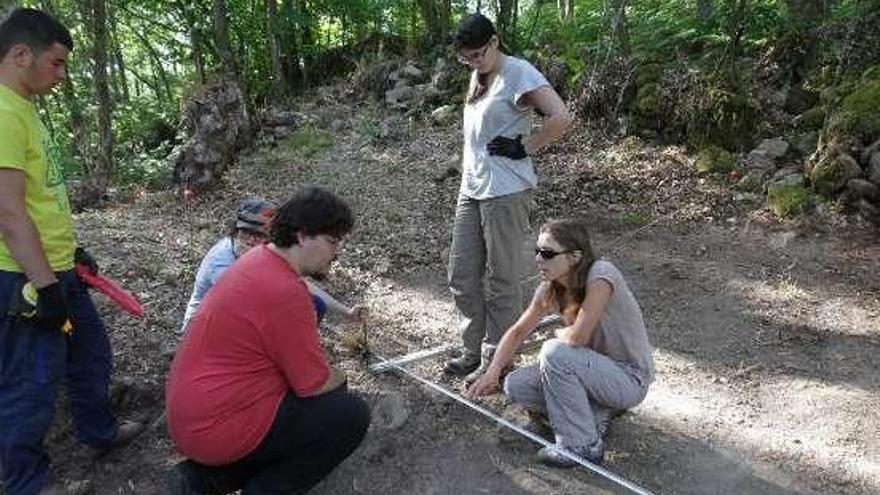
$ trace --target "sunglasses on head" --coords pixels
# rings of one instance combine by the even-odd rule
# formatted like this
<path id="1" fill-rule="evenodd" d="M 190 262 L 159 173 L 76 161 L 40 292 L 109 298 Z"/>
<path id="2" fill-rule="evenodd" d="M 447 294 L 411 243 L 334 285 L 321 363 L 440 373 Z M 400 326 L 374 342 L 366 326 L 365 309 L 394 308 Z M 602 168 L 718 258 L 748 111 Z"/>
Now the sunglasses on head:
<path id="1" fill-rule="evenodd" d="M 535 255 L 545 260 L 550 260 L 561 254 L 566 254 L 575 252 L 571 250 L 561 251 L 556 251 L 552 249 L 547 248 L 543 248 L 535 247 Z"/>

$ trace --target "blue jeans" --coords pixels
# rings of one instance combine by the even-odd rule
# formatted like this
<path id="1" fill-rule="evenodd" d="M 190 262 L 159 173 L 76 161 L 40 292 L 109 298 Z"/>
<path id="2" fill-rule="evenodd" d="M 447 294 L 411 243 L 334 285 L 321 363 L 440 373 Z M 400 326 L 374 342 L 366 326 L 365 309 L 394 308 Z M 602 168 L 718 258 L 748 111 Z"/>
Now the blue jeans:
<path id="1" fill-rule="evenodd" d="M 109 407 L 108 387 L 112 364 L 112 356 L 106 331 L 86 287 L 72 271 L 56 273 L 66 298 L 74 329 L 69 337 L 58 329 L 48 329 L 31 320 L 10 313 L 10 304 L 16 290 L 26 279 L 22 273 L 0 271 L 0 461 L 6 494 L 11 495 L 29 495 L 38 493 L 49 481 L 49 459 L 43 449 L 43 439 L 54 417 L 57 387 L 62 380 L 66 383 L 78 441 L 98 447 L 112 440 L 117 432 L 116 420 Z"/>

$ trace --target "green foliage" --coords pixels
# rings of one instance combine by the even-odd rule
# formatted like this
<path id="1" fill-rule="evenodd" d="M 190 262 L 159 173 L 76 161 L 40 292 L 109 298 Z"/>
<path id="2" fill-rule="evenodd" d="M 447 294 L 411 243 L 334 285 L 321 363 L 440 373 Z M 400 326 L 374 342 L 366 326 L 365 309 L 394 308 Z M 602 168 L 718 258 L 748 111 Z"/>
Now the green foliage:
<path id="1" fill-rule="evenodd" d="M 333 145 L 333 137 L 330 132 L 310 126 L 304 126 L 289 137 L 283 141 L 284 146 L 293 151 L 297 151 L 306 157 L 311 157 Z"/>
<path id="2" fill-rule="evenodd" d="M 842 100 L 842 104 L 838 111 L 831 116 L 829 126 L 829 131 L 832 135 L 845 134 L 873 139 L 880 135 L 880 80 L 872 80 L 862 85 Z"/>
<path id="3" fill-rule="evenodd" d="M 811 196 L 809 192 L 802 186 L 794 185 L 770 185 L 768 188 L 767 200 L 771 210 L 778 218 L 788 218 L 800 213 L 810 204 Z"/>
<path id="4" fill-rule="evenodd" d="M 808 131 L 811 130 L 817 130 L 822 128 L 826 115 L 824 107 L 820 106 L 816 106 L 804 112 L 796 121 L 800 129 Z"/>
<path id="5" fill-rule="evenodd" d="M 709 173 L 719 172 L 724 173 L 731 171 L 735 166 L 736 160 L 733 154 L 718 146 L 714 145 L 710 145 L 701 149 L 698 153 L 696 163 L 696 167 L 700 172 Z"/>

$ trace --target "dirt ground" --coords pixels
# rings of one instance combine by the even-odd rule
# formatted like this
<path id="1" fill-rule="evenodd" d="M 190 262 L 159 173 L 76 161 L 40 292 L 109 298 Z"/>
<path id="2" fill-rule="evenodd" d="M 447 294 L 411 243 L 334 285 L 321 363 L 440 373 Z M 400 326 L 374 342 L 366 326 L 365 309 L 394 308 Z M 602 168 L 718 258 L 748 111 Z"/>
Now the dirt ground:
<path id="1" fill-rule="evenodd" d="M 607 143 L 578 128 L 538 160 L 540 179 L 533 226 L 550 217 L 582 211 L 594 218 L 595 248 L 622 268 L 645 313 L 658 374 L 644 403 L 614 421 L 608 443 L 606 468 L 657 494 L 880 494 L 880 233 L 829 208 L 821 208 L 804 221 L 777 222 L 753 198 L 731 191 L 723 177 L 699 176 L 683 150 L 630 139 Z M 446 170 L 460 148 L 458 123 L 435 128 L 418 120 L 384 116 L 368 104 L 352 105 L 331 89 L 322 100 L 299 102 L 295 109 L 313 117 L 319 130 L 338 118 L 333 145 L 310 155 L 286 142 L 250 151 L 228 174 L 223 188 L 189 202 L 179 202 L 171 191 L 150 194 L 76 217 L 80 241 L 95 253 L 104 271 L 140 295 L 148 310 L 145 320 L 130 319 L 96 296 L 110 329 L 117 361 L 114 401 L 122 415 L 156 423 L 135 445 L 93 462 L 74 440 L 68 413 L 62 409 L 48 443 L 58 476 L 70 480 L 90 479 L 100 494 L 163 493 L 164 473 L 178 458 L 161 421 L 164 376 L 198 261 L 220 234 L 237 197 L 254 194 L 282 201 L 304 183 L 326 186 L 351 201 L 359 222 L 325 287 L 344 301 L 369 304 L 373 317 L 368 329 L 372 351 L 387 357 L 458 341 L 456 313 L 445 285 L 445 267 L 458 176 Z M 318 494 L 590 494 L 627 493 L 583 470 L 553 470 L 534 463 L 535 444 L 399 374 L 373 375 L 347 345 L 360 330 L 331 319 L 323 330 L 330 357 L 348 373 L 349 384 L 375 405 L 374 422 L 362 447 L 312 492 Z M 412 365 L 413 372 L 458 391 L 461 384 L 440 375 L 442 357 Z M 522 421 L 524 416 L 499 394 L 483 403 L 512 420 Z M 534 285 L 527 266 L 523 284 L 526 296 Z M 531 345 L 520 359 L 533 360 L 537 347 Z"/>

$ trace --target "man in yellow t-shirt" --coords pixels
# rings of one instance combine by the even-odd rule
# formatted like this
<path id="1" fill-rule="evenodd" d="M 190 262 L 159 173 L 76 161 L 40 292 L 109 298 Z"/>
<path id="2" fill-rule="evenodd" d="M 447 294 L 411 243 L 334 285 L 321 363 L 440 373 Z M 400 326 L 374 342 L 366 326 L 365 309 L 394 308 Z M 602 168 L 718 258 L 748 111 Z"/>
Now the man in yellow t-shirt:
<path id="1" fill-rule="evenodd" d="M 106 331 L 86 288 L 73 271 L 74 261 L 83 252 L 76 247 L 70 210 L 58 152 L 39 119 L 32 98 L 49 92 L 64 79 L 68 53 L 74 46 L 68 30 L 48 14 L 34 9 L 16 9 L 0 22 L 0 200 L 0 392 L 0 467 L 7 495 L 62 494 L 66 492 L 51 481 L 48 459 L 41 444 L 53 417 L 58 382 L 65 380 L 78 439 L 100 453 L 124 444 L 143 430 L 143 424 L 126 422 L 119 425 L 109 407 L 108 390 L 112 356 Z M 72 325 L 72 333 L 61 332 L 66 324 Z"/>

